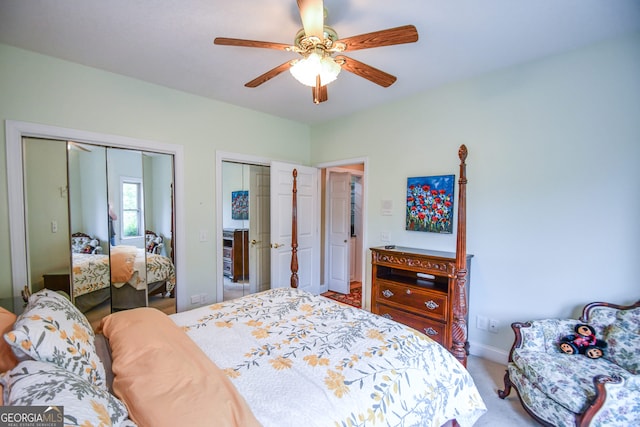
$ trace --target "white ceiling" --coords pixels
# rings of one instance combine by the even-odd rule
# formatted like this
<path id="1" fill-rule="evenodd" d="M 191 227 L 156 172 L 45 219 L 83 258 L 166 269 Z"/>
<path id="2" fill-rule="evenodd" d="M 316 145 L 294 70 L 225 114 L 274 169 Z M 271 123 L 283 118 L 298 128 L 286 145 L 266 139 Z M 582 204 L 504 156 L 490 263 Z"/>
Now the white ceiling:
<path id="1" fill-rule="evenodd" d="M 220 36 L 290 44 L 301 25 L 296 2 L 289 0 L 0 0 L 0 42 L 187 92 L 306 123 L 318 123 L 401 98 L 450 82 L 568 50 L 633 31 L 640 31 L 640 0 L 372 0 L 324 0 L 329 15 L 326 21 L 342 38 L 408 24 L 416 25 L 419 35 L 418 43 L 353 51 L 347 55 L 396 76 L 398 81 L 387 89 L 347 72 L 341 73 L 337 81 L 328 86 L 329 100 L 319 105 L 312 104 L 311 89 L 300 84 L 287 72 L 253 89 L 244 87 L 245 83 L 287 60 L 297 58 L 297 54 L 274 50 L 213 45 L 213 38 Z"/>

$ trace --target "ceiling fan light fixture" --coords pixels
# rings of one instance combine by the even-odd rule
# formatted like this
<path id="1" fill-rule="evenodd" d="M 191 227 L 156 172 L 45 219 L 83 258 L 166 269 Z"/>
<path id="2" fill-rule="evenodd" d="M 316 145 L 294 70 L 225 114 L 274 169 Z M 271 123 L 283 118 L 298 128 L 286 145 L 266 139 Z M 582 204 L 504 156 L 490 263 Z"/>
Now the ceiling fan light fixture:
<path id="1" fill-rule="evenodd" d="M 316 87 L 316 76 L 320 75 L 321 84 L 326 85 L 336 80 L 341 68 L 331 56 L 318 54 L 314 51 L 304 58 L 296 61 L 290 68 L 290 72 L 294 78 L 304 85 L 312 87 Z"/>

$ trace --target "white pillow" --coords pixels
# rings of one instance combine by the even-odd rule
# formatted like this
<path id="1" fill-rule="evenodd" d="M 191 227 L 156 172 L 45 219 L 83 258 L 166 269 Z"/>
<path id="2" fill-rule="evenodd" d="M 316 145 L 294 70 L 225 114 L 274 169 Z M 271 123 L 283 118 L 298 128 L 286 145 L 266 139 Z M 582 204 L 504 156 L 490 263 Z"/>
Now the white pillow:
<path id="1" fill-rule="evenodd" d="M 125 405 L 108 391 L 93 385 L 77 375 L 55 365 L 48 363 L 36 361 L 23 361 L 13 369 L 0 375 L 0 382 L 4 389 L 4 404 L 18 406 L 60 406 L 64 412 L 64 425 L 89 426 L 109 425 L 116 426 L 135 426 L 135 423 L 128 419 L 128 413 Z"/>
<path id="2" fill-rule="evenodd" d="M 78 375 L 97 386 L 106 388 L 105 371 L 103 364 L 96 351 L 94 340 L 95 336 L 90 324 L 84 315 L 66 298 L 56 292 L 45 289 L 34 294 L 29 298 L 29 302 L 23 313 L 17 318 L 12 331 L 7 332 L 4 336 L 5 340 L 11 347 L 18 360 L 26 360 L 31 359 L 54 364 Z"/>

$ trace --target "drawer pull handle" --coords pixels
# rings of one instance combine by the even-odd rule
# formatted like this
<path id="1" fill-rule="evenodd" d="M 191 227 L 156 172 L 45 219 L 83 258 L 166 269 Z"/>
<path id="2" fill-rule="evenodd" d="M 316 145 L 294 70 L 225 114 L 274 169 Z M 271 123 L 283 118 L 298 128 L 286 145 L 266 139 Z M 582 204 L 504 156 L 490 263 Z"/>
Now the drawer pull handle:
<path id="1" fill-rule="evenodd" d="M 433 336 L 438 335 L 438 332 L 434 329 L 430 327 L 426 328 L 424 328 L 425 333 L 430 336 Z"/>
<path id="2" fill-rule="evenodd" d="M 411 295 L 412 291 L 411 293 L 411 289 L 407 289 L 406 292 L 407 295 Z"/>
<path id="3" fill-rule="evenodd" d="M 437 309 L 439 306 L 437 303 L 432 300 L 428 300 L 430 301 L 425 302 L 425 305 L 428 309 L 433 310 Z"/>
<path id="4" fill-rule="evenodd" d="M 384 297 L 389 298 L 393 296 L 394 294 L 390 290 L 386 289 L 382 292 L 382 293 Z"/>
<path id="5" fill-rule="evenodd" d="M 391 320 L 394 318 L 390 315 L 391 314 L 385 313 L 381 315 L 385 318 Z"/>

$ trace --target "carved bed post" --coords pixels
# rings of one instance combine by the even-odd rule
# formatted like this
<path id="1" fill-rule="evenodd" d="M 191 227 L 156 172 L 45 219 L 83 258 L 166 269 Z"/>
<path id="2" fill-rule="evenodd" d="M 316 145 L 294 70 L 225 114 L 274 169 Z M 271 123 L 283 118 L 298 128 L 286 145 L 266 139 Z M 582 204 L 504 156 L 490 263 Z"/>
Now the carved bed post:
<path id="1" fill-rule="evenodd" d="M 293 169 L 292 176 L 293 174 L 292 199 L 292 238 L 291 245 L 292 249 L 291 260 L 291 276 L 290 285 L 293 289 L 298 287 L 298 267 L 297 250 L 298 246 L 297 237 L 297 169 Z"/>
<path id="2" fill-rule="evenodd" d="M 466 289 L 467 264 L 466 247 L 466 186 L 467 182 L 465 161 L 467 156 L 467 149 L 464 144 L 460 146 L 458 154 L 460 159 L 459 194 L 458 203 L 458 217 L 456 251 L 456 280 L 454 292 L 454 301 L 453 308 L 454 319 L 452 327 L 452 334 L 453 342 L 451 352 L 466 368 L 467 354 L 467 322 L 466 320 L 468 311 Z"/>

